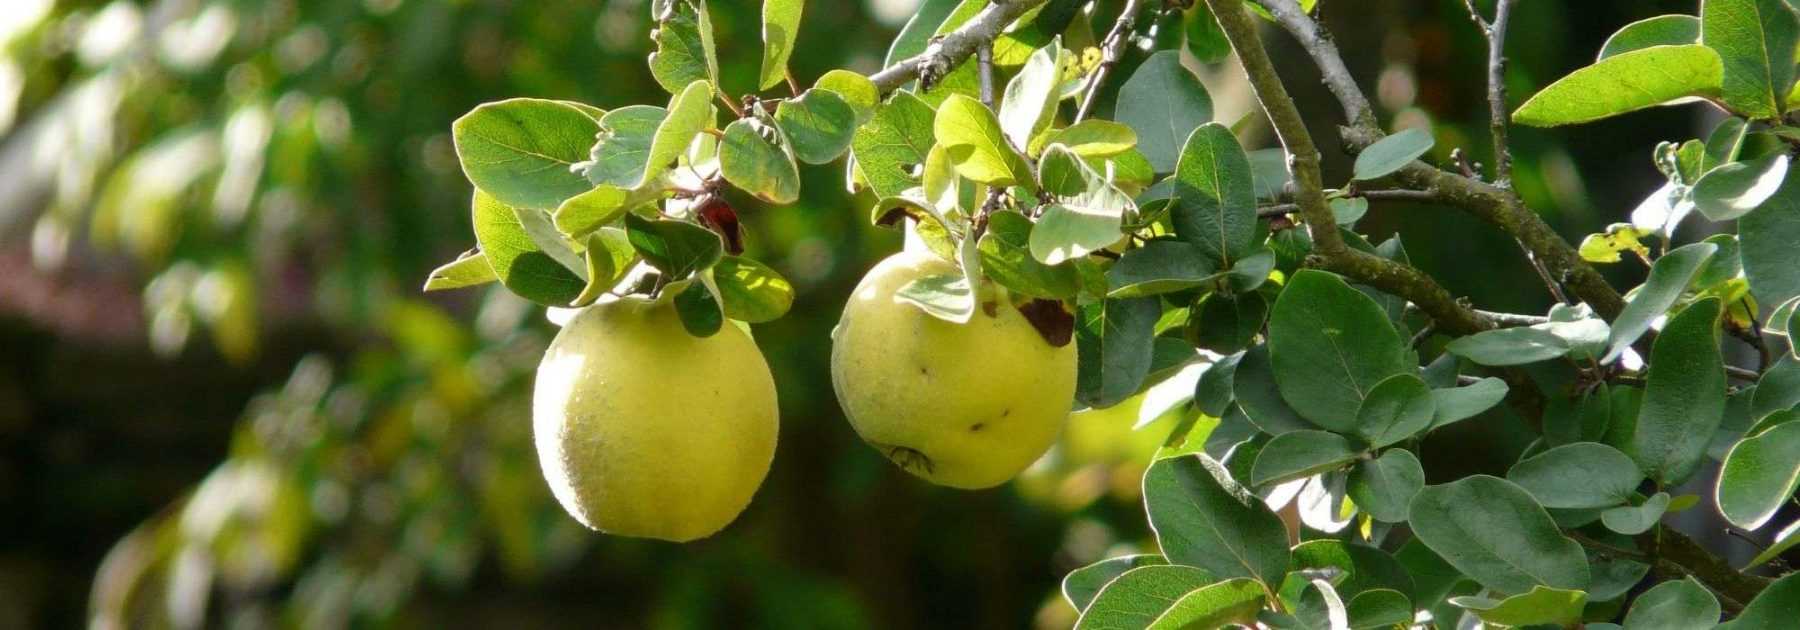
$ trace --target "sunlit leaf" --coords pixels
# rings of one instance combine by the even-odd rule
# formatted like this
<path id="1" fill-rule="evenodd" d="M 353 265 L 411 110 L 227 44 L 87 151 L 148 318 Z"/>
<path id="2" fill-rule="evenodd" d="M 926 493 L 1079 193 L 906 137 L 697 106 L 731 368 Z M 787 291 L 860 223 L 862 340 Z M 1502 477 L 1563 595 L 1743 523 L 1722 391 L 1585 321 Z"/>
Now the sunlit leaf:
<path id="1" fill-rule="evenodd" d="M 1719 94 L 1723 70 L 1719 55 L 1705 46 L 1691 45 L 1654 46 L 1614 55 L 1571 73 L 1533 95 L 1512 114 L 1513 121 L 1524 125 L 1544 127 L 1593 121 L 1687 97 Z"/>

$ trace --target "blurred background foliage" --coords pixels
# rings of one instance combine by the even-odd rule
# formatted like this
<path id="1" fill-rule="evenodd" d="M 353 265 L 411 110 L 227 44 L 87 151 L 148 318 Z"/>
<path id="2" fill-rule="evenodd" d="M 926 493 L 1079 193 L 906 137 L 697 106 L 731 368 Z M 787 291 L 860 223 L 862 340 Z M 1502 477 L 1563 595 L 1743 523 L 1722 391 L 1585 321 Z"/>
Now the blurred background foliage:
<path id="1" fill-rule="evenodd" d="M 780 209 L 737 198 L 752 253 L 793 280 L 800 297 L 791 314 L 755 331 L 778 382 L 783 426 L 773 471 L 747 513 L 721 535 L 684 547 L 587 533 L 548 498 L 529 442 L 529 377 L 552 331 L 537 309 L 499 289 L 420 295 L 426 272 L 470 246 L 469 193 L 450 144 L 450 122 L 480 102 L 516 96 L 575 99 L 606 108 L 667 101 L 644 67 L 650 24 L 647 0 L 3 0 L 0 12 L 0 507 L 0 627 L 391 626 L 444 627 L 1064 627 L 1074 619 L 1054 590 L 1066 570 L 1147 542 L 1136 484 L 1163 431 L 1131 429 L 1138 422 L 1174 423 L 1197 370 L 1116 408 L 1074 414 L 1060 447 L 1013 485 L 974 494 L 924 485 L 887 464 L 842 421 L 827 378 L 829 328 L 862 269 L 899 246 L 897 234 L 867 226 L 866 200 L 845 194 L 841 166 L 806 168 L 803 201 Z M 1322 14 L 1391 127 L 1432 126 L 1442 161 L 1458 146 L 1479 161 L 1487 156 L 1481 44 L 1461 0 L 1323 0 Z M 1517 182 L 1529 201 L 1572 239 L 1619 220 L 1661 181 L 1649 158 L 1656 141 L 1690 138 L 1711 125 L 1696 108 L 1671 108 L 1559 131 L 1516 129 Z M 1414 262 L 1486 308 L 1539 313 L 1550 304 L 1515 245 L 1464 215 L 1434 207 L 1378 205 L 1362 225 L 1377 237 L 1401 233 Z M 1689 1 L 1523 2 L 1513 21 L 1513 101 L 1590 60 L 1608 33 L 1633 19 L 1695 9 Z M 872 72 L 918 0 L 811 1 L 792 66 L 803 84 L 833 67 Z M 1504 469 L 1526 442 L 1502 411 L 1489 422 L 1464 423 L 1424 451 L 1433 478 Z M 744 93 L 758 72 L 757 2 L 711 1 L 727 91 Z M 1339 114 L 1292 42 L 1269 30 L 1282 70 L 1317 131 L 1331 128 Z M 1253 106 L 1234 62 L 1201 68 L 1222 121 L 1234 122 Z M 1350 160 L 1327 149 L 1327 179 L 1343 180 Z M 1104 1 L 1091 18 L 1102 33 L 1121 3 Z M 1643 269 L 1617 265 L 1618 281 L 1638 281 Z M 1251 147 L 1271 146 L 1266 131 L 1251 131 Z"/>

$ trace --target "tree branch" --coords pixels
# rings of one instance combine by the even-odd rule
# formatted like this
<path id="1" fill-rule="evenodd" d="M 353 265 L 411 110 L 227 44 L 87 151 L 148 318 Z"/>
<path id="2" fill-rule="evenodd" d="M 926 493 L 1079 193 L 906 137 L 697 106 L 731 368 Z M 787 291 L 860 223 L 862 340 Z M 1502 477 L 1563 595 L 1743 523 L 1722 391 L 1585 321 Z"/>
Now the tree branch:
<path id="1" fill-rule="evenodd" d="M 1141 0 L 1128 0 L 1111 29 L 1102 43 L 1103 51 L 1102 59 L 1091 78 L 1087 90 L 1075 116 L 1074 121 L 1079 122 L 1085 119 L 1090 113 L 1096 101 L 1102 84 L 1110 71 L 1117 63 L 1122 53 L 1125 42 L 1129 34 L 1134 28 L 1136 16 L 1141 12 Z"/>
<path id="2" fill-rule="evenodd" d="M 1492 328 L 1492 324 L 1481 317 L 1416 268 L 1349 248 L 1339 233 L 1323 192 L 1320 156 L 1301 115 L 1288 94 L 1257 34 L 1257 25 L 1237 0 L 1207 0 L 1227 37 L 1238 54 L 1254 91 L 1289 156 L 1295 187 L 1294 200 L 1314 239 L 1314 258 L 1318 265 L 1412 302 L 1435 321 L 1439 329 L 1454 335 L 1464 335 Z"/>
<path id="3" fill-rule="evenodd" d="M 1479 12 L 1473 12 L 1472 2 L 1470 6 L 1473 15 L 1477 16 L 1477 24 L 1483 28 L 1489 44 L 1488 71 L 1488 97 L 1490 109 L 1490 130 L 1492 137 L 1495 166 L 1495 186 L 1511 189 L 1511 156 L 1508 147 L 1508 110 L 1505 87 L 1504 74 L 1505 63 L 1504 44 L 1513 6 L 1516 0 L 1496 0 L 1495 16 L 1491 23 L 1479 20 Z"/>
<path id="4" fill-rule="evenodd" d="M 898 62 L 873 74 L 868 77 L 884 96 L 920 76 L 922 69 L 939 66 L 945 71 L 953 69 L 975 53 L 980 46 L 990 44 L 1009 24 L 1045 0 L 996 0 L 959 28 L 939 39 L 925 52 Z"/>
<path id="5" fill-rule="evenodd" d="M 1440 201 L 1437 197 L 1428 191 L 1421 191 L 1406 189 L 1393 189 L 1389 190 L 1373 190 L 1357 192 L 1353 197 L 1361 197 L 1373 201 L 1402 201 L 1420 203 L 1434 203 Z M 1297 204 L 1289 202 L 1258 207 L 1258 217 L 1267 218 L 1298 212 L 1299 208 Z"/>
<path id="6" fill-rule="evenodd" d="M 1414 189 L 1434 191 L 1448 203 L 1461 208 L 1517 238 L 1550 273 L 1607 320 L 1615 318 L 1623 307 L 1623 299 L 1592 266 L 1580 259 L 1574 248 L 1533 212 L 1512 191 L 1415 161 L 1395 174 L 1397 180 Z M 1255 0 L 1274 16 L 1279 25 L 1297 39 L 1321 72 L 1324 83 L 1341 104 L 1348 124 L 1339 131 L 1349 150 L 1359 151 L 1384 137 L 1369 102 L 1355 82 L 1331 38 L 1291 0 Z"/>

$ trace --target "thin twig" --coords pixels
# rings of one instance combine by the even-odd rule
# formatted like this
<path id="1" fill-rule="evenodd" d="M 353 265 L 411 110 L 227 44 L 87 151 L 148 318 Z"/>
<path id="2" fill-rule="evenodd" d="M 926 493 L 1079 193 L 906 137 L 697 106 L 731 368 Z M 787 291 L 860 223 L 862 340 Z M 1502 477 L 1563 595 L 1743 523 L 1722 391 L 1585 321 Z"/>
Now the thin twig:
<path id="1" fill-rule="evenodd" d="M 1496 0 L 1495 16 L 1492 22 L 1482 21 L 1471 0 L 1466 0 L 1472 15 L 1484 32 L 1489 44 L 1488 71 L 1488 98 L 1490 109 L 1490 129 L 1492 137 L 1495 166 L 1494 185 L 1504 189 L 1511 189 L 1512 160 L 1508 146 L 1508 121 L 1504 71 L 1506 62 L 1504 54 L 1505 40 L 1513 6 L 1516 0 Z"/>
<path id="2" fill-rule="evenodd" d="M 1429 204 L 1442 201 L 1431 191 L 1426 191 L 1403 189 L 1385 189 L 1383 190 L 1361 191 L 1356 193 L 1355 197 L 1362 197 L 1372 201 L 1401 201 L 1423 203 Z M 1258 217 L 1267 218 L 1281 216 L 1299 211 L 1298 204 L 1289 202 L 1258 207 Z"/>
<path id="3" fill-rule="evenodd" d="M 1123 53 L 1124 45 L 1135 26 L 1136 16 L 1142 9 L 1140 0 L 1128 0 L 1122 11 L 1102 43 L 1102 60 L 1091 76 L 1086 91 L 1073 122 L 1081 122 L 1091 113 L 1103 83 L 1110 71 L 1117 63 Z"/>
<path id="4" fill-rule="evenodd" d="M 978 65 L 979 83 L 979 95 L 981 102 L 991 109 L 995 108 L 995 97 L 994 74 L 991 43 L 984 43 L 979 45 L 976 52 Z"/>
<path id="5" fill-rule="evenodd" d="M 1761 379 L 1762 375 L 1757 371 L 1730 365 L 1725 365 L 1725 371 L 1728 376 L 1742 380 L 1751 382 L 1755 382 Z"/>
<path id="6" fill-rule="evenodd" d="M 1515 237 L 1514 239 L 1524 254 L 1529 264 L 1539 277 L 1552 297 L 1561 303 L 1569 305 L 1574 304 L 1563 290 L 1560 283 L 1555 279 L 1530 248 L 1521 240 Z"/>
<path id="7" fill-rule="evenodd" d="M 936 48 L 898 62 L 873 74 L 868 77 L 884 96 L 920 76 L 921 69 L 938 62 L 946 70 L 953 69 L 973 54 L 979 45 L 992 42 L 1009 25 L 1022 15 L 1044 2 L 1044 0 L 1012 0 L 1004 2 L 994 2 L 956 30 L 937 40 Z"/>

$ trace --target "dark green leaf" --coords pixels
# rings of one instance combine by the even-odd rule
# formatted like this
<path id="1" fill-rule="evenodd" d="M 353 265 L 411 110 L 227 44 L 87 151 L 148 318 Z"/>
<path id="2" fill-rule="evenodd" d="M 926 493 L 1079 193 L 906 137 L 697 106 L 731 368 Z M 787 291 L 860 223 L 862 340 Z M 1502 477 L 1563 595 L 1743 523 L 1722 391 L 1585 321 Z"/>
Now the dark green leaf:
<path id="1" fill-rule="evenodd" d="M 1426 153 L 1434 146 L 1435 139 L 1428 129 L 1413 128 L 1405 130 L 1383 138 L 1365 149 L 1357 156 L 1354 167 L 1354 178 L 1358 180 L 1374 180 L 1397 171 Z"/>
<path id="2" fill-rule="evenodd" d="M 1721 606 L 1715 597 L 1704 587 L 1691 578 L 1667 581 L 1650 588 L 1635 599 L 1622 625 L 1626 630 L 1657 630 L 1671 628 L 1709 628 L 1718 623 L 1721 612 Z"/>
<path id="3" fill-rule="evenodd" d="M 1142 63 L 1120 89 L 1114 119 L 1131 127 L 1139 139 L 1138 147 L 1158 174 L 1174 171 L 1182 148 L 1178 143 L 1188 139 L 1192 131 L 1212 119 L 1212 102 L 1204 87 L 1194 74 L 1181 65 L 1179 52 L 1163 51 L 1152 55 Z"/>
<path id="4" fill-rule="evenodd" d="M 1513 122 L 1531 126 L 1545 127 L 1593 121 L 1686 97 L 1718 94 L 1721 85 L 1722 67 L 1718 54 L 1702 45 L 1655 46 L 1611 56 L 1571 73 L 1535 94 L 1512 114 Z"/>
<path id="5" fill-rule="evenodd" d="M 1348 438 L 1329 432 L 1314 430 L 1305 430 L 1285 433 L 1274 437 L 1259 453 L 1252 468 L 1251 485 L 1260 486 L 1282 482 L 1340 468 L 1353 461 L 1361 454 L 1362 448 Z"/>
<path id="6" fill-rule="evenodd" d="M 1400 373 L 1383 380 L 1370 389 L 1357 411 L 1355 432 L 1369 440 L 1372 446 L 1378 448 L 1407 439 L 1430 427 L 1436 414 L 1436 404 L 1433 392 L 1425 382 L 1416 375 Z"/>
<path id="7" fill-rule="evenodd" d="M 835 91 L 814 88 L 796 98 L 782 101 L 776 108 L 775 121 L 791 143 L 794 154 L 799 160 L 809 164 L 823 164 L 841 157 L 852 142 L 858 121 L 857 110 Z"/>
<path id="8" fill-rule="evenodd" d="M 1346 606 L 1346 610 L 1350 627 L 1354 630 L 1381 628 L 1389 628 L 1411 622 L 1414 617 L 1413 607 L 1405 595 L 1397 591 L 1385 589 L 1375 589 L 1353 596 Z"/>
<path id="9" fill-rule="evenodd" d="M 1720 304 L 1715 297 L 1694 303 L 1670 318 L 1654 344 L 1642 407 L 1637 419 L 1631 453 L 1646 474 L 1666 487 L 1684 481 L 1703 459 L 1706 446 L 1723 418 L 1726 385 L 1718 331 Z"/>
<path id="10" fill-rule="evenodd" d="M 1409 507 L 1409 523 L 1419 539 L 1449 563 L 1484 586 L 1504 594 L 1524 593 L 1539 585 L 1570 589 L 1585 588 L 1590 578 L 1587 562 L 1579 544 L 1563 535 L 1545 511 L 1525 490 L 1505 480 L 1485 475 L 1474 475 L 1446 484 L 1426 487 L 1415 496 Z"/>
<path id="11" fill-rule="evenodd" d="M 1790 573 L 1766 587 L 1730 622 L 1717 626 L 1713 630 L 1772 630 L 1791 626 L 1794 619 L 1794 611 L 1800 610 L 1800 573 Z"/>
<path id="12" fill-rule="evenodd" d="M 1648 330 L 1655 319 L 1663 315 L 1674 304 L 1695 274 L 1717 250 L 1717 245 L 1702 242 L 1679 247 L 1658 258 L 1644 284 L 1626 305 L 1613 323 L 1609 341 L 1609 350 L 1603 362 L 1611 362 Z"/>
<path id="13" fill-rule="evenodd" d="M 1360 509 L 1378 521 L 1394 523 L 1403 522 L 1407 519 L 1408 504 L 1424 484 L 1424 473 L 1417 457 L 1402 448 L 1388 449 L 1379 458 L 1358 463 L 1348 478 L 1347 493 Z"/>
<path id="14" fill-rule="evenodd" d="M 1183 290 L 1199 286 L 1213 274 L 1214 268 L 1202 249 L 1186 242 L 1171 240 L 1154 240 L 1126 252 L 1107 272 L 1108 288 L 1107 298 L 1139 297 Z"/>
<path id="15" fill-rule="evenodd" d="M 1671 496 L 1664 492 L 1658 492 L 1640 504 L 1615 507 L 1603 511 L 1600 516 L 1603 524 L 1609 530 L 1629 536 L 1644 533 L 1656 525 L 1670 505 Z"/>
<path id="16" fill-rule="evenodd" d="M 1187 50 L 1198 60 L 1203 63 L 1212 63 L 1220 61 L 1230 54 L 1230 44 L 1211 11 L 1203 2 L 1196 2 L 1193 7 L 1186 11 L 1184 19 Z"/>
<path id="17" fill-rule="evenodd" d="M 1209 628 L 1253 621 L 1265 602 L 1265 591 L 1254 579 L 1238 578 L 1215 583 L 1189 592 L 1173 603 L 1164 613 L 1148 626 L 1148 630 L 1180 630 L 1190 628 Z M 1093 627 L 1109 627 L 1109 624 L 1096 623 Z"/>
<path id="18" fill-rule="evenodd" d="M 1739 219 L 1738 226 L 1744 270 L 1757 301 L 1765 305 L 1778 305 L 1800 295 L 1800 265 L 1793 264 L 1793 243 L 1800 243 L 1800 177 L 1785 178 L 1780 189 L 1759 208 Z"/>
<path id="19" fill-rule="evenodd" d="M 1175 169 L 1176 202 L 1171 208 L 1171 221 L 1177 235 L 1198 247 L 1219 268 L 1226 268 L 1247 253 L 1256 235 L 1257 226 L 1254 187 L 1248 158 L 1228 128 L 1216 123 L 1208 123 L 1197 128 L 1187 137 Z"/>
<path id="20" fill-rule="evenodd" d="M 1250 577 L 1269 585 L 1278 584 L 1288 568 L 1289 556 L 1285 527 L 1271 510 L 1231 478 L 1221 465 L 1199 454 L 1157 460 L 1145 472 L 1143 494 L 1151 525 L 1164 552 L 1171 562 L 1199 567 L 1219 577 Z"/>
<path id="21" fill-rule="evenodd" d="M 1076 335 L 1078 347 L 1077 401 L 1094 408 L 1110 407 L 1135 393 L 1147 374 L 1152 356 L 1154 326 L 1160 314 L 1160 304 L 1156 298 L 1129 298 L 1125 299 L 1109 299 L 1081 306 L 1077 318 Z"/>
<path id="22" fill-rule="evenodd" d="M 1269 345 L 1263 344 L 1249 348 L 1239 363 L 1233 379 L 1233 389 L 1236 401 L 1251 423 L 1266 433 L 1277 435 L 1291 431 L 1308 430 L 1316 427 L 1302 418 L 1281 398 L 1269 358 Z"/>
<path id="23" fill-rule="evenodd" d="M 1431 424 L 1433 429 L 1475 416 L 1486 411 L 1503 400 L 1509 391 L 1507 384 L 1500 379 L 1493 377 L 1485 377 L 1474 383 L 1462 387 L 1432 389 L 1432 394 L 1436 404 L 1436 412 Z"/>
<path id="24" fill-rule="evenodd" d="M 1565 340 L 1550 332 L 1528 327 L 1516 327 L 1490 330 L 1453 340 L 1445 347 L 1446 351 L 1479 364 L 1493 366 L 1504 366 L 1519 365 L 1558 358 L 1568 353 L 1570 348 Z"/>
<path id="25" fill-rule="evenodd" d="M 1220 353 L 1235 353 L 1247 347 L 1261 331 L 1268 315 L 1269 305 L 1263 294 L 1254 292 L 1229 295 L 1215 291 L 1210 293 L 1194 306 L 1187 325 L 1189 337 L 1197 347 Z"/>
<path id="26" fill-rule="evenodd" d="M 648 219 L 629 213 L 625 220 L 629 241 L 648 264 L 662 272 L 671 281 L 680 280 L 697 271 L 709 268 L 719 261 L 723 250 L 722 242 L 716 234 L 696 224 L 671 219 Z"/>
<path id="27" fill-rule="evenodd" d="M 1507 473 L 1507 478 L 1532 494 L 1546 508 L 1600 508 L 1621 505 L 1628 500 L 1644 477 L 1630 457 L 1615 448 L 1595 442 L 1579 442 L 1552 448 L 1515 464 Z"/>
<path id="28" fill-rule="evenodd" d="M 1102 589 L 1109 583 L 1126 572 L 1140 567 L 1166 565 L 1167 561 L 1160 555 L 1150 554 L 1115 557 L 1093 563 L 1070 572 L 1063 580 L 1061 590 L 1066 600 L 1078 611 L 1084 611 Z M 1192 571 L 1199 571 L 1190 567 L 1183 567 Z M 1179 573 L 1191 573 L 1187 570 Z"/>
<path id="29" fill-rule="evenodd" d="M 1245 353 L 1239 352 L 1221 358 L 1210 365 L 1201 375 L 1197 381 L 1193 400 L 1196 407 L 1203 413 L 1209 416 L 1222 418 L 1234 401 L 1233 391 L 1236 371 Z"/>
<path id="30" fill-rule="evenodd" d="M 1788 171 L 1789 159 L 1786 154 L 1774 154 L 1749 162 L 1730 162 L 1708 172 L 1695 183 L 1691 193 L 1695 206 L 1712 221 L 1725 221 L 1739 218 L 1760 206 L 1778 190 Z"/>
<path id="31" fill-rule="evenodd" d="M 702 338 L 711 336 L 719 331 L 723 324 L 724 317 L 717 298 L 704 282 L 692 281 L 679 293 L 674 296 L 673 303 L 684 329 L 691 335 Z"/>
<path id="32" fill-rule="evenodd" d="M 1304 269 L 1293 276 L 1272 310 L 1269 327 L 1271 361 L 1282 396 L 1299 414 L 1323 428 L 1346 432 L 1356 425 L 1356 412 L 1375 385 L 1389 377 L 1413 369 L 1404 343 L 1378 304 L 1331 273 Z"/>
<path id="33" fill-rule="evenodd" d="M 592 186 L 584 177 L 571 171 L 571 166 L 587 158 L 600 125 L 580 109 L 561 102 L 535 99 L 512 99 L 479 106 L 453 123 L 453 140 L 464 173 L 475 186 L 490 195 L 499 203 L 510 206 L 548 210 L 557 207 L 563 200 L 588 190 Z"/>
<path id="34" fill-rule="evenodd" d="M 1620 29 L 1607 39 L 1598 55 L 1598 59 L 1603 59 L 1623 53 L 1655 46 L 1693 44 L 1698 43 L 1702 26 L 1698 17 L 1690 15 L 1662 15 L 1631 23 Z"/>
<path id="35" fill-rule="evenodd" d="M 1215 577 L 1204 570 L 1190 566 L 1162 564 L 1130 569 L 1104 585 L 1084 610 L 1075 628 L 1146 628 L 1164 613 L 1172 603 L 1184 595 L 1216 581 Z"/>
<path id="36" fill-rule="evenodd" d="M 1800 422 L 1785 422 L 1741 440 L 1730 452 L 1724 461 L 1717 484 L 1717 499 L 1720 513 L 1737 526 L 1753 531 L 1763 527 L 1800 487 Z"/>

